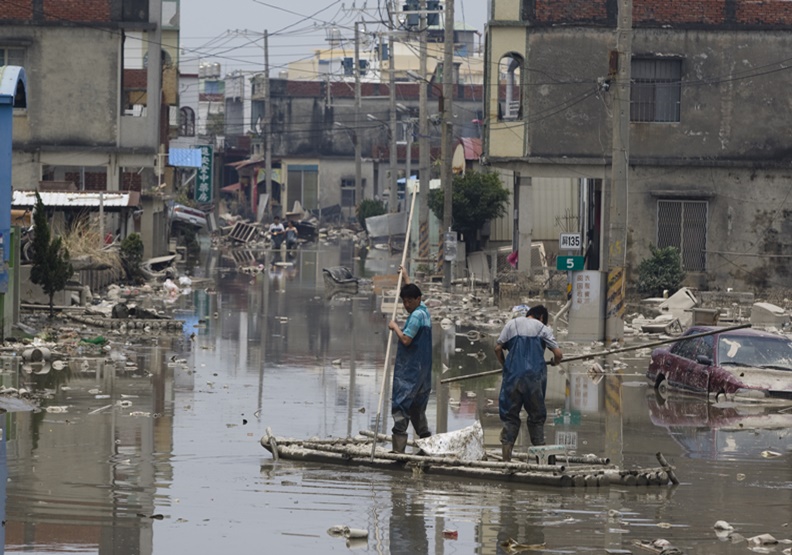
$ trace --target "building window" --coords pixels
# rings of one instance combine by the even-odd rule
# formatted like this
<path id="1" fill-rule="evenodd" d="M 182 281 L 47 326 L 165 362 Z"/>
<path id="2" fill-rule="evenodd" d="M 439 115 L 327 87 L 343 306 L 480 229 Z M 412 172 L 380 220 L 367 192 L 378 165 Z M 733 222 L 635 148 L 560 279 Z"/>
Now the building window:
<path id="1" fill-rule="evenodd" d="M 659 200 L 657 208 L 657 244 L 659 248 L 671 246 L 678 248 L 681 254 L 683 270 L 695 272 L 706 270 L 706 253 L 708 222 L 708 203 L 703 201 Z"/>
<path id="2" fill-rule="evenodd" d="M 353 177 L 341 179 L 341 206 L 345 208 L 356 207 L 357 201 L 355 194 L 355 178 Z M 361 191 L 365 190 L 366 181 L 363 177 L 361 180 Z"/>
<path id="3" fill-rule="evenodd" d="M 318 173 L 318 166 L 314 165 L 291 165 L 288 167 L 287 188 L 287 196 L 285 200 L 292 207 L 295 201 L 299 201 L 304 209 L 309 210 L 314 210 L 319 208 L 318 189 L 319 184 Z"/>
<path id="4" fill-rule="evenodd" d="M 195 113 L 193 109 L 189 107 L 182 107 L 180 110 L 180 122 L 179 126 L 180 130 L 180 136 L 189 137 L 195 136 Z"/>
<path id="5" fill-rule="evenodd" d="M 18 48 L 0 47 L 0 66 L 18 66 L 23 67 L 25 64 L 25 48 Z"/>
<path id="6" fill-rule="evenodd" d="M 631 122 L 680 122 L 680 115 L 681 81 L 682 61 L 678 59 L 640 58 L 633 58 L 631 69 Z"/>
<path id="7" fill-rule="evenodd" d="M 498 65 L 498 119 L 502 121 L 516 120 L 522 117 L 522 94 L 521 69 L 523 65 L 523 59 L 519 55 L 511 53 L 502 57 Z"/>

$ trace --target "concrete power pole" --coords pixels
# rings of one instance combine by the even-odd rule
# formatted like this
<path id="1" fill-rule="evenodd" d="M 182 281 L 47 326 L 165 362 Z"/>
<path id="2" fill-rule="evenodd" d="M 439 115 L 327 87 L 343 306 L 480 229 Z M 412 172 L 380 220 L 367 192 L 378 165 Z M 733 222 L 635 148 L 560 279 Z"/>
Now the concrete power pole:
<path id="1" fill-rule="evenodd" d="M 453 151 L 453 97 L 454 75 L 453 59 L 454 47 L 454 0 L 446 0 L 445 9 L 443 81 L 442 146 L 442 184 L 444 196 L 443 225 L 443 233 L 450 231 L 453 221 L 452 213 L 453 171 L 452 161 Z M 443 284 L 446 290 L 451 287 L 452 271 L 451 262 L 445 254 Z"/>
<path id="2" fill-rule="evenodd" d="M 272 145 L 271 120 L 272 116 L 271 105 L 270 76 L 268 44 L 268 31 L 264 30 L 264 77 L 263 82 L 264 104 L 264 127 L 263 132 L 265 143 L 265 189 L 269 196 L 269 205 L 272 206 L 273 197 L 272 184 Z M 265 213 L 270 210 L 265 209 Z"/>
<path id="3" fill-rule="evenodd" d="M 390 181 L 389 212 L 394 213 L 398 211 L 398 172 L 397 131 L 395 77 L 394 41 L 392 33 L 388 36 L 389 66 L 389 155 Z M 405 202 L 407 198 L 405 194 Z"/>
<path id="4" fill-rule="evenodd" d="M 632 44 L 632 0 L 618 0 L 617 51 L 611 53 L 611 69 L 616 68 L 614 95 L 612 129 L 613 136 L 611 177 L 608 204 L 608 246 L 603 267 L 608 269 L 605 321 L 605 339 L 612 341 L 620 341 L 624 338 L 625 282 L 625 275 L 627 232 L 628 180 L 630 147 L 630 91 Z"/>
<path id="5" fill-rule="evenodd" d="M 419 88 L 419 176 L 420 180 L 419 189 L 419 240 L 418 257 L 424 263 L 428 262 L 430 255 L 429 219 L 430 167 L 429 136 L 428 105 L 428 84 L 426 80 L 427 70 L 427 25 L 426 0 L 421 0 L 420 7 L 421 11 L 419 33 L 420 79 L 418 80 Z"/>
<path id="6" fill-rule="evenodd" d="M 355 45 L 354 58 L 355 95 L 354 138 L 355 160 L 355 205 L 359 205 L 362 200 L 362 146 L 360 138 L 360 116 L 362 108 L 361 97 L 360 58 L 360 26 L 359 22 L 355 22 L 354 29 Z"/>

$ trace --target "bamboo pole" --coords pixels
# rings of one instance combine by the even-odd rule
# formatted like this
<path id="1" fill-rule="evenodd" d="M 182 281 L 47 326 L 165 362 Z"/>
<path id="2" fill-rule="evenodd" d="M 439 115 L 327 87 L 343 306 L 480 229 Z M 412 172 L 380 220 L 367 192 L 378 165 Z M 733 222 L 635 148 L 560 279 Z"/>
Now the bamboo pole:
<path id="1" fill-rule="evenodd" d="M 569 357 L 562 360 L 562 363 L 608 356 L 625 352 L 658 346 L 676 342 L 685 339 L 693 339 L 712 335 L 751 327 L 750 323 L 730 327 L 722 328 L 705 332 L 658 341 L 606 351 L 602 351 Z M 443 384 L 502 373 L 502 369 L 497 369 L 466 375 L 443 379 L 439 382 Z"/>
<path id="2" fill-rule="evenodd" d="M 393 334 L 392 330 L 389 331 L 384 366 L 384 373 L 379 397 L 378 406 L 375 422 L 374 431 L 378 433 L 384 400 L 385 388 L 388 381 L 388 370 Z M 402 276 L 406 262 L 406 258 L 409 245 L 413 212 L 416 198 L 417 188 L 414 188 L 412 196 L 408 218 L 408 222 L 401 260 L 401 270 L 398 275 L 396 291 L 397 295 L 401 288 Z M 398 307 L 398 303 L 394 303 L 391 320 L 395 320 L 396 314 Z M 376 442 L 372 442 L 371 459 L 373 461 L 375 454 Z M 395 195 L 399 192 L 396 190 L 391 193 Z M 409 175 L 408 178 L 406 182 L 409 182 Z"/>

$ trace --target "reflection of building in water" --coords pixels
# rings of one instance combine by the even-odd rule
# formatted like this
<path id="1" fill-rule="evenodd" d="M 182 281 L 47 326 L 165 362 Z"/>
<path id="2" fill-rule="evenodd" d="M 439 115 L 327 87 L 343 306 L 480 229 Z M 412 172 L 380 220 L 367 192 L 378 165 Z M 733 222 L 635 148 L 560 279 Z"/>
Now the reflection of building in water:
<path id="1" fill-rule="evenodd" d="M 515 486 L 505 485 L 499 495 L 499 503 L 496 510 L 482 512 L 482 517 L 477 530 L 478 542 L 482 547 L 479 553 L 483 555 L 489 555 L 513 553 L 518 551 L 506 548 L 502 545 L 512 540 L 521 545 L 535 545 L 545 543 L 544 529 L 542 525 L 544 508 L 547 504 L 546 497 Z M 535 548 L 523 552 L 528 553 L 540 550 Z"/>
<path id="2" fill-rule="evenodd" d="M 104 358 L 72 370 L 69 379 L 53 388 L 54 396 L 42 403 L 43 411 L 10 413 L 5 420 L 10 467 L 14 477 L 8 484 L 9 511 L 5 518 L 6 547 L 49 551 L 49 546 L 88 549 L 100 554 L 125 553 L 152 554 L 152 523 L 151 519 L 129 518 L 137 513 L 154 514 L 157 484 L 172 482 L 172 470 L 167 458 L 173 447 L 173 370 L 164 364 L 164 351 L 154 348 L 135 361 L 138 369 L 129 371 L 124 363 L 104 365 Z M 28 386 L 35 391 L 49 386 L 44 382 L 36 383 L 40 378 L 55 379 L 56 371 L 44 376 L 33 376 Z M 118 527 L 120 519 L 127 524 Z"/>
<path id="3" fill-rule="evenodd" d="M 429 547 L 425 509 L 425 493 L 421 488 L 409 486 L 403 488 L 399 483 L 394 483 L 391 489 L 391 513 L 389 527 L 389 546 L 391 555 L 410 555 L 430 553 Z"/>

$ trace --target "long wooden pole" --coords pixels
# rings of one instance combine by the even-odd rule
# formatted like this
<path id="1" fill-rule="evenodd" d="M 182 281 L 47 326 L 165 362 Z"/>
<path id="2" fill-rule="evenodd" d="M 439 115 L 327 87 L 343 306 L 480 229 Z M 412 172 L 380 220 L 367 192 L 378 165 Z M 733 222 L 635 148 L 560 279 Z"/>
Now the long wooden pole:
<path id="1" fill-rule="evenodd" d="M 388 367 L 390 359 L 393 331 L 389 330 L 384 366 L 384 371 L 375 422 L 374 432 L 378 433 L 383 406 L 385 389 L 388 382 Z M 414 188 L 412 196 L 408 218 L 408 222 L 400 267 L 404 270 L 410 239 L 414 207 L 416 198 L 417 188 Z M 401 289 L 402 275 L 402 270 L 398 275 L 396 289 L 397 295 Z M 395 319 L 399 304 L 394 301 L 393 311 L 391 316 L 391 320 Z M 371 459 L 373 462 L 377 441 L 372 442 Z M 397 194 L 397 191 L 392 191 L 393 195 Z"/>
<path id="2" fill-rule="evenodd" d="M 685 339 L 694 339 L 720 333 L 752 327 L 750 323 L 730 327 L 722 328 L 706 332 L 684 336 L 638 345 L 626 347 L 608 351 L 603 351 L 574 356 L 568 358 L 564 358 L 562 362 L 570 362 L 578 360 L 583 360 L 605 356 L 652 347 L 658 346 L 675 342 Z M 498 369 L 472 374 L 443 379 L 439 382 L 442 384 L 502 373 L 502 369 Z"/>

